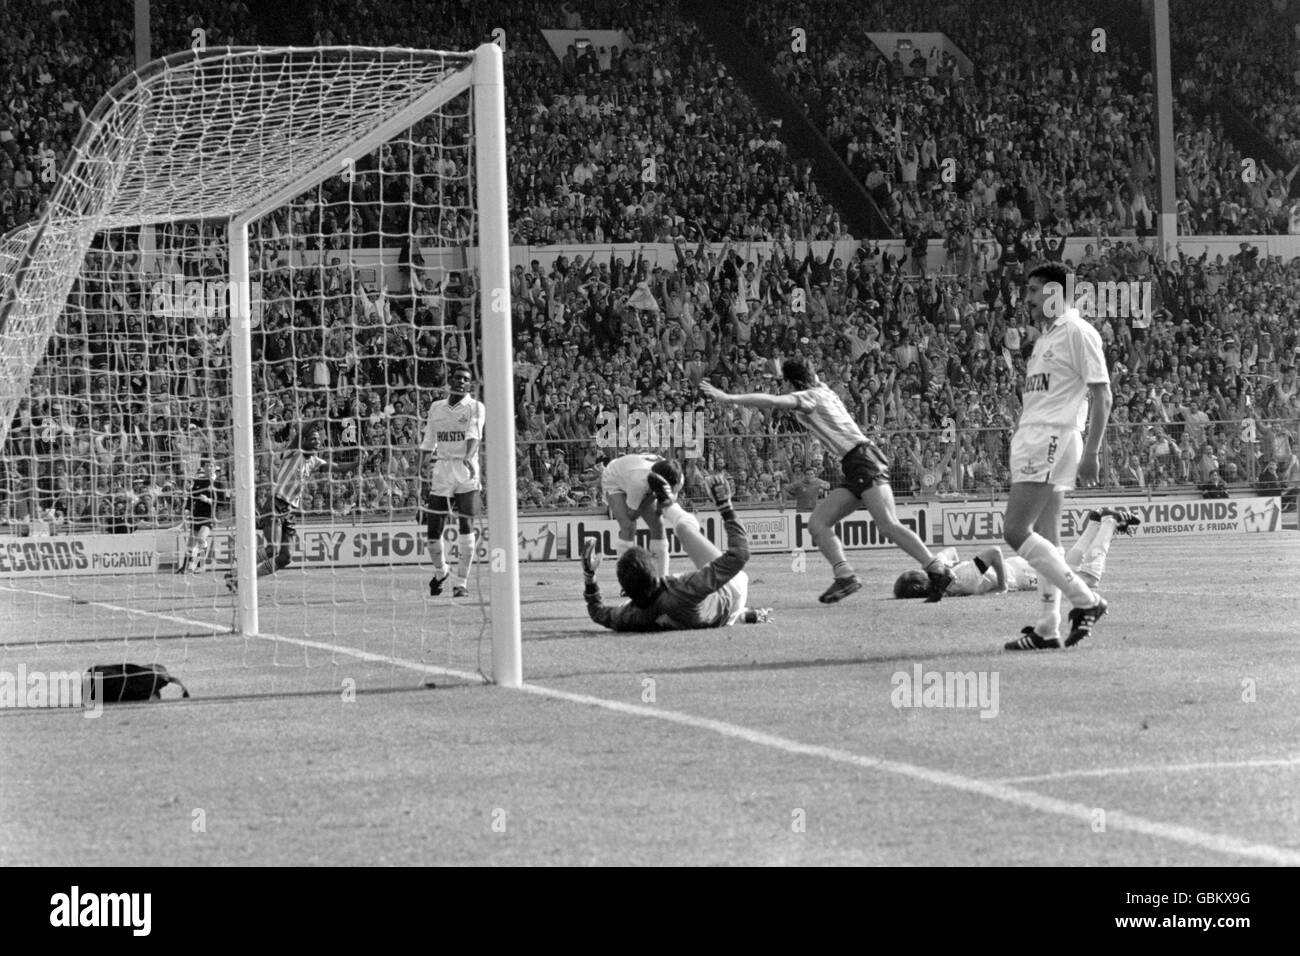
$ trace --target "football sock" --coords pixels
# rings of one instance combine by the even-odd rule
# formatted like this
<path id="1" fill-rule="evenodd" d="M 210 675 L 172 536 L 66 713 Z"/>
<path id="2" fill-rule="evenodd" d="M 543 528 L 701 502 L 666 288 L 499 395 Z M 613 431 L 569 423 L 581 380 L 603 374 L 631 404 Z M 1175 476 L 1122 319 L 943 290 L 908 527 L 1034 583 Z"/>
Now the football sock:
<path id="1" fill-rule="evenodd" d="M 1097 604 L 1097 597 L 1092 591 L 1068 566 L 1061 551 L 1049 541 L 1034 531 L 1029 536 L 1016 551 L 1039 573 L 1040 579 L 1045 578 L 1054 585 L 1070 600 L 1072 605 L 1079 608 L 1091 607 Z"/>
<path id="2" fill-rule="evenodd" d="M 1090 521 L 1087 526 L 1066 555 L 1066 561 L 1068 566 L 1073 569 L 1078 569 L 1092 543 L 1095 539 L 1101 527 L 1102 519 L 1097 521 Z"/>
<path id="3" fill-rule="evenodd" d="M 275 559 L 272 557 L 263 560 L 257 565 L 256 572 L 258 577 L 270 575 L 275 571 Z"/>
<path id="4" fill-rule="evenodd" d="M 842 543 L 832 529 L 820 537 L 816 544 L 823 555 L 831 566 L 835 577 L 849 577 L 854 573 L 845 556 Z"/>
<path id="5" fill-rule="evenodd" d="M 467 533 L 461 535 L 459 541 L 458 575 L 457 582 L 458 586 L 466 587 L 470 570 L 474 559 L 477 541 L 477 532 L 472 530 Z"/>
<path id="6" fill-rule="evenodd" d="M 436 577 L 445 577 L 449 572 L 445 552 L 445 542 L 443 537 L 440 533 L 436 538 L 429 540 L 429 547 L 433 560 L 433 572 Z"/>
<path id="7" fill-rule="evenodd" d="M 1107 516 L 1087 531 L 1092 532 L 1094 526 L 1096 531 L 1083 548 L 1079 563 L 1071 566 L 1077 567 L 1079 573 L 1092 587 L 1098 583 L 1104 573 L 1107 555 L 1111 542 L 1116 531 L 1116 522 L 1113 517 Z M 1080 537 L 1080 544 L 1084 543 L 1084 537 Z"/>
<path id="8" fill-rule="evenodd" d="M 654 560 L 657 573 L 661 576 L 665 576 L 668 572 L 670 556 L 668 542 L 666 538 L 651 539 L 649 549 Z"/>
<path id="9" fill-rule="evenodd" d="M 1060 589 L 1049 582 L 1045 575 L 1040 573 L 1038 577 L 1037 588 L 1040 599 L 1039 616 L 1034 626 L 1035 632 L 1041 637 L 1049 639 L 1054 638 L 1059 638 L 1060 618 Z"/>

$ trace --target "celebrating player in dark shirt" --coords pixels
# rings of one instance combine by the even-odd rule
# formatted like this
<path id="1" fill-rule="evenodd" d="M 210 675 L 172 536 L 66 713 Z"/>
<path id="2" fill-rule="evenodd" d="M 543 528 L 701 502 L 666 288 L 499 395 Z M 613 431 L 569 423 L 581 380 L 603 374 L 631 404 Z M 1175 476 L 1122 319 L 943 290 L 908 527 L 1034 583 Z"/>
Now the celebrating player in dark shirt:
<path id="1" fill-rule="evenodd" d="M 189 489 L 186 507 L 190 517 L 190 534 L 185 555 L 177 569 L 176 574 L 195 573 L 202 571 L 211 546 L 211 538 L 218 506 L 228 500 L 227 489 L 219 477 L 218 466 L 212 462 L 205 462 L 193 480 Z"/>

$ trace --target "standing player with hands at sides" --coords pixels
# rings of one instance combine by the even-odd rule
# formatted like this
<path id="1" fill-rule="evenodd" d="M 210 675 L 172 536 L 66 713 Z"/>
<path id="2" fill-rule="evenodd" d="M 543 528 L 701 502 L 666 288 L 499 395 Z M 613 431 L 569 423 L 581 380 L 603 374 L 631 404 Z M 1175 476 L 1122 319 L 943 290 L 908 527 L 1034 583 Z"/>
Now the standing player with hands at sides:
<path id="1" fill-rule="evenodd" d="M 1026 301 L 1032 318 L 1043 327 L 1027 363 L 1022 412 L 1010 449 L 1011 486 L 1004 522 L 1004 540 L 1038 572 L 1041 607 L 1037 624 L 1023 628 L 1021 637 L 1004 645 L 1007 650 L 1059 649 L 1060 601 L 1062 591 L 1071 600 L 1070 629 L 1064 643 L 1069 648 L 1088 636 L 1093 625 L 1107 612 L 1107 604 L 1068 565 L 1059 546 L 1059 526 L 1064 493 L 1074 487 L 1076 478 L 1086 484 L 1096 481 L 1099 471 L 1099 452 L 1113 402 L 1100 334 L 1071 307 L 1057 310 L 1067 279 L 1064 267 L 1048 263 L 1029 272 Z"/>
<path id="2" fill-rule="evenodd" d="M 291 560 L 291 543 L 297 537 L 293 514 L 300 509 L 302 495 L 307 483 L 320 468 L 330 468 L 330 463 L 316 454 L 321 446 L 320 427 L 299 425 L 294 431 L 293 440 L 277 454 L 273 463 L 271 495 L 268 508 L 258 521 L 257 527 L 263 539 L 256 571 L 258 577 L 270 575 L 287 566 Z M 227 588 L 234 593 L 238 589 L 233 565 L 224 578 Z"/>
<path id="3" fill-rule="evenodd" d="M 420 497 L 424 504 L 428 545 L 434 566 L 429 588 L 431 597 L 440 595 L 450 570 L 446 562 L 443 529 L 454 507 L 459 522 L 459 561 L 452 597 L 468 597 L 468 579 L 477 543 L 474 520 L 478 513 L 481 487 L 478 455 L 485 421 L 485 406 L 470 395 L 472 376 L 468 368 L 456 367 L 448 373 L 446 398 L 434 401 L 429 409 L 419 455 Z M 431 478 L 425 479 L 429 454 L 434 454 L 435 461 Z"/>
<path id="4" fill-rule="evenodd" d="M 846 559 L 841 542 L 835 532 L 835 525 L 864 504 L 882 533 L 923 566 L 930 584 L 926 602 L 938 602 L 954 578 L 945 564 L 931 553 L 919 537 L 897 519 L 886 457 L 879 447 L 867 439 L 852 419 L 839 396 L 816 376 L 802 360 L 786 359 L 782 365 L 782 376 L 794 391 L 778 395 L 762 393 L 727 394 L 706 381 L 700 384 L 701 392 L 714 401 L 765 409 L 791 410 L 799 423 L 842 459 L 844 483 L 822 499 L 808 519 L 813 540 L 832 567 L 835 580 L 819 598 L 822 603 L 832 604 L 859 590 L 863 584 Z"/>

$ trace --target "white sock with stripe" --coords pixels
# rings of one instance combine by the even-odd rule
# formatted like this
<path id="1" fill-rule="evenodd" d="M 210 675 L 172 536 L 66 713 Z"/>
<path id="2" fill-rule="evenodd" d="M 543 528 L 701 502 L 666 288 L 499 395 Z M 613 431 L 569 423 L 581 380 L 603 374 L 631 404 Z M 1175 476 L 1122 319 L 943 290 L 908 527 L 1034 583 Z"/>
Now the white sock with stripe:
<path id="1" fill-rule="evenodd" d="M 1069 568 L 1061 551 L 1049 541 L 1035 532 L 1028 537 L 1016 551 L 1039 573 L 1040 581 L 1045 578 L 1059 589 L 1063 595 L 1069 599 L 1075 608 L 1095 607 L 1099 599 L 1086 584 Z"/>

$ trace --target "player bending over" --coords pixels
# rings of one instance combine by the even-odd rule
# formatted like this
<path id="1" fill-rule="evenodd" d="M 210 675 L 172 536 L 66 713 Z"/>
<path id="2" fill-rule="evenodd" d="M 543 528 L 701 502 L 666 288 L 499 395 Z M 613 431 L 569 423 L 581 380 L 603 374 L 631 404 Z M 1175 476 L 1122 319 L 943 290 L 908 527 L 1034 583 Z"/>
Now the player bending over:
<path id="1" fill-rule="evenodd" d="M 258 577 L 274 574 L 291 562 L 291 544 L 296 537 L 295 512 L 300 511 L 302 494 L 307 483 L 319 469 L 329 469 L 330 463 L 316 454 L 321 446 L 320 430 L 317 426 L 299 427 L 292 443 L 277 455 L 273 466 L 271 495 L 268 508 L 259 518 L 257 527 L 263 542 L 258 552 L 259 562 L 255 571 Z M 226 586 L 233 592 L 237 589 L 235 570 L 233 565 L 224 578 Z"/>
<path id="2" fill-rule="evenodd" d="M 589 614 L 596 623 L 617 631 L 646 631 L 721 627 L 744 623 L 768 623 L 771 619 L 771 609 L 747 609 L 748 576 L 743 569 L 749 558 L 748 536 L 734 513 L 726 479 L 719 477 L 710 479 L 710 491 L 721 514 L 727 534 L 728 551 L 722 553 L 702 534 L 698 522 L 676 502 L 676 491 L 656 472 L 647 479 L 662 517 L 671 527 L 698 570 L 685 576 L 658 574 L 655 561 L 646 549 L 633 545 L 618 558 L 616 577 L 630 601 L 615 609 L 604 605 L 595 577 L 601 558 L 595 541 L 588 542 L 583 551 L 584 592 Z"/>
<path id="3" fill-rule="evenodd" d="M 616 548 L 618 558 L 633 547 L 637 518 L 643 519 L 650 531 L 650 552 L 654 559 L 658 576 L 666 576 L 669 566 L 669 549 L 661 517 L 655 506 L 656 502 L 648 487 L 647 478 L 652 472 L 666 480 L 675 493 L 679 493 L 683 484 L 683 477 L 677 462 L 652 454 L 627 454 L 611 461 L 603 471 L 602 486 L 612 518 L 620 524 Z"/>
<path id="4" fill-rule="evenodd" d="M 175 574 L 196 573 L 203 570 L 211 547 L 211 537 L 215 521 L 217 507 L 228 499 L 226 488 L 220 479 L 218 466 L 212 461 L 204 463 L 191 483 L 185 508 L 189 513 L 191 529 L 186 552 Z"/>
<path id="5" fill-rule="evenodd" d="M 485 422 L 485 406 L 470 395 L 472 376 L 467 368 L 456 368 L 449 373 L 447 398 L 434 401 L 429 409 L 419 455 L 419 473 L 421 477 L 421 499 L 425 504 L 427 542 L 434 566 L 428 589 L 432 597 L 440 595 L 450 571 L 446 561 L 443 533 L 446 521 L 454 509 L 458 517 L 458 539 L 459 557 L 452 597 L 468 597 L 468 578 L 474 558 L 477 542 L 474 520 L 479 510 L 481 486 L 478 456 Z M 425 470 L 430 453 L 435 459 L 432 477 L 426 481 Z"/>
<path id="6" fill-rule="evenodd" d="M 1006 592 L 1012 590 L 1035 590 L 1038 585 L 1038 575 L 1025 559 L 1017 554 L 1005 559 L 1000 547 L 994 546 L 983 551 L 972 560 L 958 562 L 955 549 L 946 549 L 938 555 L 952 564 L 954 580 L 947 588 L 946 595 L 952 597 Z M 1106 509 L 1088 512 L 1084 530 L 1066 556 L 1067 564 L 1091 587 L 1099 586 L 1109 549 L 1115 533 L 1132 535 L 1131 528 L 1140 524 L 1140 519 L 1125 510 Z M 928 580 L 922 572 L 913 570 L 902 573 L 894 584 L 894 597 L 904 599 L 924 597 L 928 592 Z M 1026 626 L 1021 634 L 1033 631 L 1033 626 Z"/>
<path id="7" fill-rule="evenodd" d="M 782 364 L 782 376 L 794 388 L 791 393 L 779 395 L 756 393 L 729 395 L 706 381 L 700 383 L 701 392 L 715 401 L 766 409 L 790 409 L 799 423 L 842 459 L 844 483 L 819 502 L 809 519 L 809 529 L 814 542 L 832 567 L 835 580 L 819 598 L 822 603 L 834 603 L 862 588 L 862 582 L 848 562 L 835 529 L 836 524 L 864 504 L 882 533 L 922 565 L 930 583 L 926 601 L 939 602 L 953 577 L 945 564 L 931 553 L 919 537 L 897 519 L 890 481 L 889 463 L 882 450 L 862 433 L 837 394 L 823 383 L 803 361 L 787 360 Z"/>

